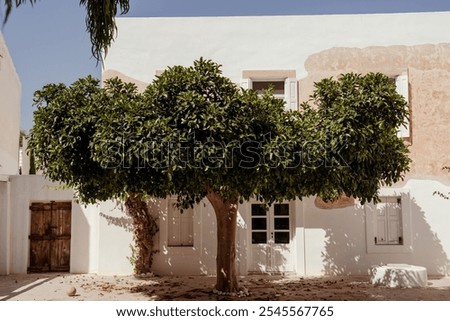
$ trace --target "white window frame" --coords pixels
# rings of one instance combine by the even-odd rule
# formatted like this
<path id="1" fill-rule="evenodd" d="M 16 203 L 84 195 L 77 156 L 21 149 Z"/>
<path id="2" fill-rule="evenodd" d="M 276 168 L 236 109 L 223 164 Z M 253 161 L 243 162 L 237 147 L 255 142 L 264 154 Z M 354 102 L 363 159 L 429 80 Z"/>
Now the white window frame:
<path id="1" fill-rule="evenodd" d="M 396 86 L 397 92 L 398 93 L 403 96 L 406 102 L 407 102 L 407 106 L 408 112 L 410 111 L 409 104 L 409 83 L 408 74 L 409 73 L 405 72 L 400 75 L 398 75 L 394 78 Z M 400 127 L 397 132 L 398 137 L 406 138 L 410 138 L 410 127 L 411 117 L 409 114 L 409 120 L 405 118 L 406 124 L 406 125 Z"/>
<path id="2" fill-rule="evenodd" d="M 380 197 L 395 197 L 400 199 L 401 205 L 401 216 L 400 220 L 402 235 L 402 244 L 380 244 L 375 242 L 375 237 L 377 237 L 377 226 L 378 222 L 377 207 L 374 203 L 371 203 L 364 205 L 366 224 L 366 241 L 367 253 L 412 253 L 413 249 L 412 244 L 411 211 L 411 203 L 409 189 L 393 188 L 385 188 L 380 191 Z"/>
<path id="3" fill-rule="evenodd" d="M 284 81 L 284 95 L 275 95 L 276 98 L 284 99 L 285 103 L 285 109 L 287 110 L 298 111 L 298 84 L 296 78 L 288 77 L 275 77 L 273 78 L 243 78 L 241 81 L 241 87 L 245 89 L 252 89 L 253 85 L 253 81 L 262 82 L 273 82 Z"/>

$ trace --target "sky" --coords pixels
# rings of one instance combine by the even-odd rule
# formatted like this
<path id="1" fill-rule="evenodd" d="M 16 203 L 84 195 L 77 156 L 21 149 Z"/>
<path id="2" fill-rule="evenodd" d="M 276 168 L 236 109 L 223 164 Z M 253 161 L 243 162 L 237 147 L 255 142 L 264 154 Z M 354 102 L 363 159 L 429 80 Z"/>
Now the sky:
<path id="1" fill-rule="evenodd" d="M 85 8 L 79 6 L 79 0 L 42 0 L 33 6 L 28 4 L 13 10 L 7 23 L 1 28 L 22 85 L 21 120 L 21 128 L 27 132 L 33 127 L 33 112 L 36 108 L 32 105 L 33 93 L 49 83 L 63 83 L 70 84 L 79 78 L 90 75 L 101 78 L 101 67 L 91 55 L 91 44 L 85 26 Z M 267 15 L 306 15 L 329 14 L 375 13 L 420 12 L 450 11 L 450 0 L 228 0 L 224 1 L 202 0 L 130 0 L 130 12 L 124 16 L 137 17 L 202 16 L 244 16 Z M 4 7 L 0 5 L 0 19 L 3 20 Z"/>

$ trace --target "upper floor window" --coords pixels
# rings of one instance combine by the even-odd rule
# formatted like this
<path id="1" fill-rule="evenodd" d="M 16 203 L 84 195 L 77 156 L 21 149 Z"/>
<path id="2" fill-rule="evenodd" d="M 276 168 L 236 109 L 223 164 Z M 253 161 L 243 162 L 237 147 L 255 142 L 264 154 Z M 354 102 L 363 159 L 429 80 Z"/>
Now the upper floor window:
<path id="1" fill-rule="evenodd" d="M 269 89 L 272 89 L 273 91 L 272 93 L 276 98 L 283 99 L 285 98 L 285 82 L 283 81 L 273 81 L 268 80 L 264 81 L 253 81 L 252 84 L 252 89 L 256 91 L 259 94 L 263 94 L 263 92 Z"/>
<path id="2" fill-rule="evenodd" d="M 298 87 L 297 80 L 295 77 L 295 71 L 287 70 L 273 70 L 267 71 L 260 70 L 256 71 L 244 71 L 241 83 L 241 87 L 247 89 L 252 89 L 260 93 L 272 87 L 274 97 L 281 99 L 285 101 L 285 108 L 288 110 L 298 110 Z"/>

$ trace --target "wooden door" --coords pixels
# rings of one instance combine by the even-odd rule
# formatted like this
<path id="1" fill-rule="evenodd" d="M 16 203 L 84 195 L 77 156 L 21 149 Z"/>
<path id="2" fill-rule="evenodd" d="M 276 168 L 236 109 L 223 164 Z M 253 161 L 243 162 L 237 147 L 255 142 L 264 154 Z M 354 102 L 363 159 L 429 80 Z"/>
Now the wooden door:
<path id="1" fill-rule="evenodd" d="M 70 269 L 70 251 L 71 229 L 71 202 L 55 202 L 37 203 L 31 203 L 30 209 L 31 213 L 30 246 L 30 259 L 29 272 L 68 272 Z"/>

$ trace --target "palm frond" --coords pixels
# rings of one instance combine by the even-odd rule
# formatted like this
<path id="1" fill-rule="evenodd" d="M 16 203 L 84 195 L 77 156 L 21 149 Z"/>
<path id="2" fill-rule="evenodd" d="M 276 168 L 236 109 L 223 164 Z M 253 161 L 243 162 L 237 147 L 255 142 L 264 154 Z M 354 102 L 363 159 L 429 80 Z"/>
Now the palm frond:
<path id="1" fill-rule="evenodd" d="M 92 55 L 99 61 L 101 61 L 103 56 L 102 54 L 106 55 L 109 47 L 113 41 L 117 31 L 117 27 L 115 21 L 116 14 L 124 14 L 128 12 L 130 6 L 129 4 L 130 0 L 80 0 L 79 5 L 86 7 L 86 30 L 90 35 Z M 3 26 L 7 21 L 13 8 L 16 8 L 27 3 L 33 5 L 40 0 L 4 0 L 5 13 L 3 20 Z"/>
<path id="2" fill-rule="evenodd" d="M 85 6 L 87 11 L 86 20 L 86 29 L 90 36 L 92 46 L 91 50 L 93 55 L 98 61 L 102 61 L 102 53 L 106 55 L 109 47 L 115 37 L 117 30 L 115 19 L 119 9 L 120 14 L 124 14 L 128 12 L 129 8 L 129 0 L 80 0 L 80 6 Z"/>
<path id="3" fill-rule="evenodd" d="M 38 1 L 39 0 L 14 0 L 16 1 L 10 0 L 5 0 L 5 12 L 3 20 L 3 26 L 7 21 L 14 6 L 16 8 L 24 4 L 29 3 L 32 5 Z"/>

